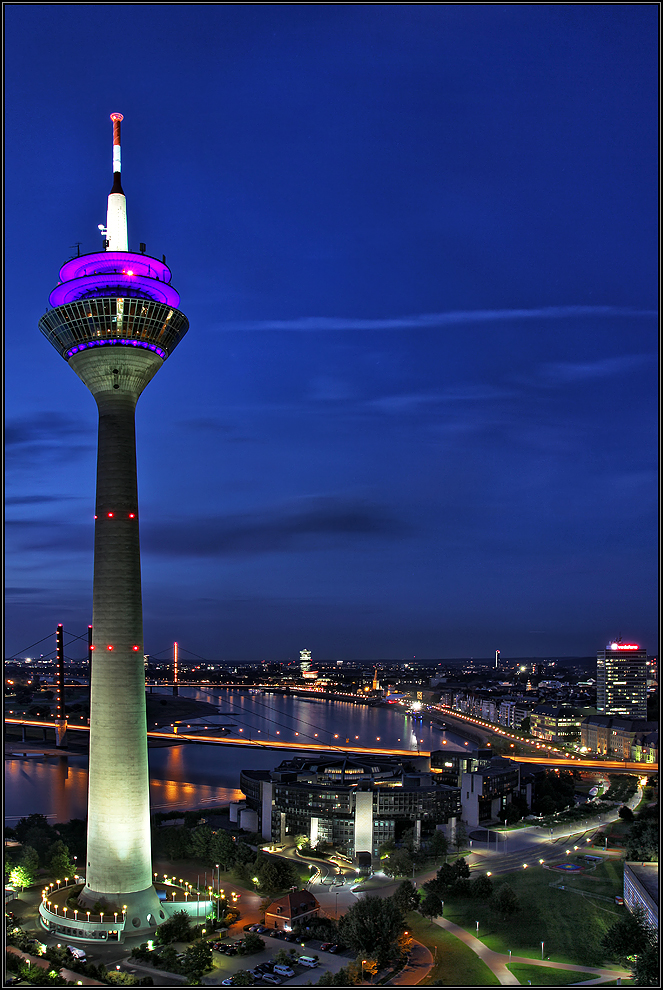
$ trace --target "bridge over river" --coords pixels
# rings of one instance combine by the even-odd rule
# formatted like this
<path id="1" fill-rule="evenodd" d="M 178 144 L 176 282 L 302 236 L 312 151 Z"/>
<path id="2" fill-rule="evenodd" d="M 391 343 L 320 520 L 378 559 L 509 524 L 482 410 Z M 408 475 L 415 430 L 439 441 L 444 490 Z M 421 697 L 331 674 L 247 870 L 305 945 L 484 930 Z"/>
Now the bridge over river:
<path id="1" fill-rule="evenodd" d="M 388 755 L 406 757 L 430 757 L 430 751 L 393 748 L 365 747 L 348 743 L 335 745 L 307 742 L 301 744 L 290 741 L 260 740 L 216 735 L 211 731 L 190 733 L 178 731 L 147 731 L 148 740 L 157 740 L 174 744 L 185 742 L 233 747 L 295 751 L 305 753 L 309 752 Z M 519 756 L 514 758 L 517 763 L 537 764 L 544 767 L 645 774 L 650 775 L 658 772 L 658 764 L 652 764 L 575 757 Z M 6 718 L 5 725 L 21 727 L 23 736 L 27 727 L 36 727 L 43 730 L 45 742 L 48 734 L 55 734 L 54 722 L 34 719 Z M 66 732 L 89 733 L 89 725 L 69 725 Z M 7 738 L 7 743 L 12 749 L 21 744 Z"/>

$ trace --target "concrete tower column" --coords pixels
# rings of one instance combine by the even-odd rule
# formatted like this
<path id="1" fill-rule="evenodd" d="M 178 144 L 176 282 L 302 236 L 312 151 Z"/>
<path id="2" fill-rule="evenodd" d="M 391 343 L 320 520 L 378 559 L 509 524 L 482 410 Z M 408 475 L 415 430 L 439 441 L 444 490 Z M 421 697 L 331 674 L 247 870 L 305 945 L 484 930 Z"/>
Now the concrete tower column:
<path id="1" fill-rule="evenodd" d="M 144 929 L 148 913 L 157 919 L 159 906 L 152 884 L 144 662 L 135 426 L 135 407 L 142 390 L 164 362 L 151 352 L 109 348 L 72 356 L 70 365 L 94 395 L 99 413 L 94 569 L 91 710 L 89 776 L 88 834 L 86 884 L 80 900 L 90 905 L 103 900 L 120 910 L 127 903 L 128 923 L 138 916 Z"/>

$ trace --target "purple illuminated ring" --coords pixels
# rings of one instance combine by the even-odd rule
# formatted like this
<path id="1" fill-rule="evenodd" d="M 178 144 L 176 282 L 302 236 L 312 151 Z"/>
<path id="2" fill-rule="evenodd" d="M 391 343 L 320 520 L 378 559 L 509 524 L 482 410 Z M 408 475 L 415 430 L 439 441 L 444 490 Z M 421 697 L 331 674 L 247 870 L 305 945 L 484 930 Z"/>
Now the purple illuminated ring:
<path id="1" fill-rule="evenodd" d="M 69 349 L 65 352 L 64 357 L 69 358 L 78 352 L 90 347 L 99 346 L 112 346 L 116 345 L 125 346 L 139 346 L 146 349 L 150 349 L 164 360 L 167 356 L 166 352 L 160 347 L 143 342 L 130 340 L 123 340 L 115 338 L 106 340 L 96 340 L 85 343 L 84 342 Z"/>

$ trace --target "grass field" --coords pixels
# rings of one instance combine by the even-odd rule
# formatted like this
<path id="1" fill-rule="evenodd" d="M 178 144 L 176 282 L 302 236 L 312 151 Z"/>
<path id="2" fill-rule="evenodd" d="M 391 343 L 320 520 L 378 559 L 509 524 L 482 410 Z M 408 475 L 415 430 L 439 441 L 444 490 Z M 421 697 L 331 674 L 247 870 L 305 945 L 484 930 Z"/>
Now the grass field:
<path id="1" fill-rule="evenodd" d="M 591 874 L 571 877 L 536 867 L 500 878 L 494 888 L 507 881 L 515 891 L 520 903 L 520 910 L 509 918 L 503 919 L 495 914 L 488 905 L 469 898 L 445 899 L 444 916 L 474 934 L 477 919 L 480 938 L 488 947 L 496 951 L 535 958 L 540 956 L 542 939 L 545 946 L 545 955 L 554 961 L 594 966 L 603 965 L 604 955 L 600 945 L 602 935 L 620 916 L 622 909 L 611 903 L 581 896 L 568 890 L 553 889 L 549 884 L 556 882 L 609 897 L 622 893 L 622 877 L 623 865 L 620 861 L 606 860 Z"/>
<path id="2" fill-rule="evenodd" d="M 413 912 L 407 915 L 406 922 L 409 931 L 415 939 L 427 946 L 436 959 L 433 969 L 420 985 L 427 986 L 451 986 L 462 987 L 500 985 L 498 979 L 479 957 L 457 937 Z"/>
<path id="3" fill-rule="evenodd" d="M 530 980 L 532 986 L 552 986 L 567 985 L 582 982 L 592 978 L 592 974 L 569 970 L 560 970 L 514 963 L 506 966 L 519 981 L 523 985 L 527 985 Z"/>

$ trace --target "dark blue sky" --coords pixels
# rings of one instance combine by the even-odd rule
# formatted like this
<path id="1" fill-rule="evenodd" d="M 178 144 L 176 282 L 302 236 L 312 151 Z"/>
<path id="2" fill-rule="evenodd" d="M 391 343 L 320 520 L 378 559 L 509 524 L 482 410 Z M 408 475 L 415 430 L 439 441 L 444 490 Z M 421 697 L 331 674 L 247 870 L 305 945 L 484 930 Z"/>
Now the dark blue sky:
<path id="1" fill-rule="evenodd" d="M 49 633 L 58 621 L 80 634 L 90 622 L 97 411 L 91 395 L 36 329 L 61 265 L 73 252 L 98 250 L 111 178 L 111 111 L 123 112 L 123 184 L 128 202 L 130 248 L 166 255 L 192 329 L 139 401 L 137 416 L 146 651 L 156 654 L 174 641 L 207 658 L 289 658 L 308 646 L 315 658 L 488 656 L 590 654 L 620 633 L 657 651 L 657 5 L 18 5 L 6 6 L 6 347 L 8 656 Z"/>

